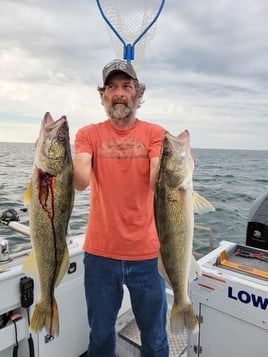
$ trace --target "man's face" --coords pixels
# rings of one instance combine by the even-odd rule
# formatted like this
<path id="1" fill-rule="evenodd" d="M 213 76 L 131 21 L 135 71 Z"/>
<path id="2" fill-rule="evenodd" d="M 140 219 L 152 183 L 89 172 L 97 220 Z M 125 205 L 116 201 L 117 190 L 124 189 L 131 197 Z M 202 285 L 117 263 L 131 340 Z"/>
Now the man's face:
<path id="1" fill-rule="evenodd" d="M 135 116 L 136 111 L 138 102 L 136 92 L 134 81 L 128 76 L 122 73 L 118 73 L 111 76 L 107 83 L 105 90 L 103 94 L 103 102 L 106 112 L 110 118 L 123 119 L 121 118 L 131 117 Z"/>

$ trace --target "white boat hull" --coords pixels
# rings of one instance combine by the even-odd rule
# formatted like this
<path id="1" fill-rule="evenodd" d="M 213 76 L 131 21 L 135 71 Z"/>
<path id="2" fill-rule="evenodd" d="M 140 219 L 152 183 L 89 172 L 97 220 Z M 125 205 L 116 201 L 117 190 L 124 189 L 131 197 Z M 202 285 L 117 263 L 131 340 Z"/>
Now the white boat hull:
<path id="1" fill-rule="evenodd" d="M 55 295 L 58 305 L 60 321 L 60 332 L 58 337 L 55 337 L 51 342 L 46 342 L 46 335 L 45 330 L 37 334 L 32 334 L 34 346 L 35 357 L 57 357 L 61 356 L 70 357 L 77 357 L 87 350 L 89 329 L 88 326 L 83 284 L 83 252 L 81 247 L 84 237 L 80 236 L 75 238 L 69 246 L 70 258 L 70 263 L 74 268 L 72 273 L 69 271 L 64 277 L 62 281 L 55 291 Z M 10 270 L 0 274 L 0 315 L 10 311 L 21 314 L 22 318 L 16 322 L 17 334 L 19 343 L 18 356 L 24 357 L 29 356 L 28 343 L 29 334 L 27 312 L 25 308 L 21 307 L 19 286 L 20 279 L 26 275 L 22 270 L 22 261 L 26 258 L 22 256 L 14 259 L 13 261 L 2 266 L 7 268 L 9 266 Z M 0 353 L 1 357 L 11 357 L 15 343 L 15 328 L 13 322 L 9 321 L 5 328 L 0 329 Z M 34 294 L 35 301 L 38 296 L 38 286 L 35 281 Z M 31 316 L 34 303 L 30 309 L 30 316 Z"/>
<path id="2" fill-rule="evenodd" d="M 267 280 L 259 279 L 243 275 L 238 272 L 223 269 L 215 264 L 217 258 L 223 249 L 230 250 L 235 244 L 224 241 L 219 247 L 199 260 L 202 270 L 202 274 L 190 284 L 190 295 L 196 312 L 200 320 L 200 327 L 199 334 L 188 335 L 188 348 L 186 353 L 187 338 L 186 334 L 170 338 L 170 357 L 186 356 L 191 357 L 201 356 L 210 357 L 242 356 L 246 357 L 264 356 L 267 351 L 268 327 L 267 313 L 268 307 L 268 293 Z M 83 282 L 84 271 L 83 262 L 84 253 L 82 247 L 84 236 L 73 237 L 72 243 L 68 244 L 71 268 L 55 291 L 56 299 L 58 303 L 60 322 L 60 332 L 59 336 L 48 342 L 45 331 L 32 335 L 35 357 L 77 357 L 85 353 L 87 349 L 89 332 Z M 22 269 L 22 264 L 26 256 L 25 252 L 23 256 L 15 256 L 11 262 L 0 264 L 1 268 L 10 268 L 0 274 L 0 317 L 9 312 L 22 314 L 22 318 L 16 322 L 17 336 L 19 344 L 18 357 L 30 357 L 28 347 L 29 329 L 26 309 L 21 307 L 20 292 L 20 279 L 26 276 Z M 124 299 L 117 321 L 117 342 L 116 353 L 117 357 L 140 357 L 140 347 L 139 334 L 134 323 L 128 291 L 125 289 Z M 14 322 L 9 321 L 6 326 L 0 329 L 0 357 L 11 357 L 16 343 Z M 167 288 L 167 295 L 169 306 L 171 306 L 173 297 L 172 292 Z M 38 286 L 35 281 L 34 294 L 34 301 L 38 296 Z M 134 334 L 130 337 L 129 330 L 130 325 L 134 327 Z M 250 303 L 250 297 L 254 298 L 255 304 Z M 30 317 L 34 303 L 30 308 Z"/>

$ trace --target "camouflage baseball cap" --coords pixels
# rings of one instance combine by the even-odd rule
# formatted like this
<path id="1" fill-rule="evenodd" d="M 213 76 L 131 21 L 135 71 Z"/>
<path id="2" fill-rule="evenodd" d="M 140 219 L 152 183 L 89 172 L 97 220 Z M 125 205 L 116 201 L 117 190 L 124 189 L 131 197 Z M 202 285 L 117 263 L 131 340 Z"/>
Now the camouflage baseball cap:
<path id="1" fill-rule="evenodd" d="M 123 60 L 117 59 L 115 59 L 107 64 L 103 69 L 103 84 L 106 85 L 106 83 L 109 77 L 113 74 L 117 72 L 122 72 L 126 74 L 132 78 L 133 79 L 137 79 L 137 77 L 134 69 L 132 65 Z"/>

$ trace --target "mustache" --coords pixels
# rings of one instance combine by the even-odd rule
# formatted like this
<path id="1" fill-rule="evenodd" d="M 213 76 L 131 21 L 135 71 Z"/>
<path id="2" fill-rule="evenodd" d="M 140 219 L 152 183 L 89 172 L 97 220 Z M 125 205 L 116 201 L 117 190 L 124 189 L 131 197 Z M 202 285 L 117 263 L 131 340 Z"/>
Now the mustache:
<path id="1" fill-rule="evenodd" d="M 116 98 L 112 100 L 112 105 L 119 104 L 123 104 L 128 105 L 128 101 L 122 98 Z"/>

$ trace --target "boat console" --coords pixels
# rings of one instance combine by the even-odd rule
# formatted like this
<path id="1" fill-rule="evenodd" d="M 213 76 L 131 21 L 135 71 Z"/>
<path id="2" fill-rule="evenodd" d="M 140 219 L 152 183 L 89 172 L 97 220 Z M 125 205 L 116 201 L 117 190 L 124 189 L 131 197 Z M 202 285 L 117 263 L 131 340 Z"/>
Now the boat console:
<path id="1" fill-rule="evenodd" d="M 213 357 L 240 356 L 247 357 L 267 355 L 268 325 L 268 193 L 257 199 L 253 204 L 249 214 L 246 242 L 246 246 L 225 241 L 221 242 L 220 246 L 199 260 L 202 270 L 202 274 L 190 284 L 190 295 L 194 308 L 199 319 L 199 334 L 188 336 L 188 342 L 187 357 L 195 357 L 200 356 Z"/>

